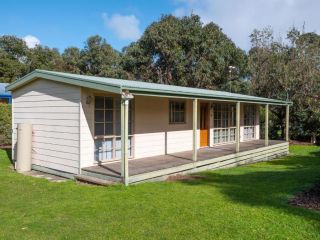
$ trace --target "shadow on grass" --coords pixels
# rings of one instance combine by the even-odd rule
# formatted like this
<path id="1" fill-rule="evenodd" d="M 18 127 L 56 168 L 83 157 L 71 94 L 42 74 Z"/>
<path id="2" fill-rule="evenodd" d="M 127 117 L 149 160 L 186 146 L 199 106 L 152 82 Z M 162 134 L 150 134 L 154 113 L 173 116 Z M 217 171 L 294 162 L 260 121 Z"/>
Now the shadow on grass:
<path id="1" fill-rule="evenodd" d="M 320 157 L 320 151 L 316 151 L 314 152 L 310 152 L 310 154 L 316 157 Z"/>
<path id="2" fill-rule="evenodd" d="M 288 204 L 289 198 L 303 189 L 309 187 L 320 180 L 320 159 L 313 156 L 318 156 L 319 152 L 306 156 L 291 156 L 279 160 L 267 162 L 266 165 L 241 167 L 237 169 L 218 171 L 210 171 L 202 173 L 205 178 L 191 181 L 183 181 L 183 184 L 194 185 L 203 185 L 215 187 L 223 194 L 228 197 L 231 201 L 251 206 L 266 206 L 274 209 L 278 209 L 283 212 L 300 216 L 309 220 L 320 222 L 320 212 L 297 208 Z"/>
<path id="3" fill-rule="evenodd" d="M 6 148 L 2 150 L 6 151 L 5 152 L 7 156 L 7 160 L 8 158 L 10 162 L 12 164 L 15 164 L 13 163 L 12 154 L 12 149 L 10 148 Z"/>

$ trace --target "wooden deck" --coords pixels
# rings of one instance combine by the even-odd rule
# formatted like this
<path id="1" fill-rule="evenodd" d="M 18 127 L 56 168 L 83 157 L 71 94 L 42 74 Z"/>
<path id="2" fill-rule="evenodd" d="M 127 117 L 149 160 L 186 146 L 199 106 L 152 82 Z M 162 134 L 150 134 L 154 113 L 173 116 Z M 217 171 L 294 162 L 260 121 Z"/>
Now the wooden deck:
<path id="1" fill-rule="evenodd" d="M 194 164 L 192 160 L 192 151 L 186 151 L 166 155 L 156 156 L 138 159 L 129 160 L 129 175 L 132 179 L 136 179 L 136 176 L 141 176 L 153 172 L 157 172 L 169 169 L 189 169 L 189 164 Z M 96 177 L 103 177 L 108 180 L 121 181 L 120 162 L 114 162 L 95 166 L 83 168 L 82 171 L 85 174 Z M 235 154 L 235 144 L 227 144 L 214 147 L 201 148 L 197 151 L 198 158 L 197 165 L 201 166 L 205 164 L 205 160 L 211 160 L 218 159 L 224 156 L 231 156 Z M 255 141 L 243 142 L 240 145 L 240 151 L 239 156 L 244 152 L 261 148 L 263 150 L 268 150 L 272 146 L 286 143 L 285 141 L 273 140 L 269 140 L 269 147 L 264 147 L 264 140 L 253 140 Z M 169 170 L 167 174 L 171 174 Z M 286 149 L 280 149 L 284 151 Z M 181 166 L 186 166 L 185 168 Z"/>

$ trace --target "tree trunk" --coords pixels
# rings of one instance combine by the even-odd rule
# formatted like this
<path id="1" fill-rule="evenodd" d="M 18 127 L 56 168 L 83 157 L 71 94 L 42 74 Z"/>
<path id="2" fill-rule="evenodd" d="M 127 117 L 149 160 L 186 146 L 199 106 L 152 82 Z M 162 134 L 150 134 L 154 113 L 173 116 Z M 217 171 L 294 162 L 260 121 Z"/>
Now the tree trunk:
<path id="1" fill-rule="evenodd" d="M 312 132 L 314 133 L 311 133 L 311 142 L 312 144 L 316 144 L 316 133 Z"/>

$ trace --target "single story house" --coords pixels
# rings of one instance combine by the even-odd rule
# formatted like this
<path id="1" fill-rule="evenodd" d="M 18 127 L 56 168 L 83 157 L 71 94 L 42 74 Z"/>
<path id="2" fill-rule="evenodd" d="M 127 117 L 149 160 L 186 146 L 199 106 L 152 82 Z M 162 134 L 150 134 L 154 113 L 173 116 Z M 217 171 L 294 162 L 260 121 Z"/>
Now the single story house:
<path id="1" fill-rule="evenodd" d="M 271 159 L 275 157 L 288 154 L 289 126 L 289 106 L 291 102 L 226 92 L 126 80 L 106 78 L 40 70 L 36 70 L 6 87 L 12 92 L 13 128 L 13 158 L 15 158 L 17 135 L 17 123 L 31 123 L 33 128 L 32 141 L 32 168 L 40 171 L 47 172 L 71 178 L 86 176 L 93 179 L 100 179 L 128 184 L 164 178 L 173 174 L 191 173 L 208 169 L 236 166 L 242 164 Z M 268 139 L 268 113 L 269 105 L 279 105 L 286 108 L 286 138 L 282 141 Z M 265 107 L 265 135 L 260 139 L 259 107 Z"/>
<path id="2" fill-rule="evenodd" d="M 11 100 L 12 98 L 11 93 L 5 90 L 5 89 L 8 84 L 9 83 L 0 83 L 0 103 L 7 104 L 11 104 Z"/>

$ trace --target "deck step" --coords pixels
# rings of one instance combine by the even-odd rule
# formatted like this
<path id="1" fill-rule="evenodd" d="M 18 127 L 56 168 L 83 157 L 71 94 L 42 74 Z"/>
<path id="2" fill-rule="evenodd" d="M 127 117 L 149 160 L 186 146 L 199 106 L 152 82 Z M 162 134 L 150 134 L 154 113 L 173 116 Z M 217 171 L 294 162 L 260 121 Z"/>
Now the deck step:
<path id="1" fill-rule="evenodd" d="M 84 182 L 96 185 L 108 186 L 113 185 L 116 183 L 111 181 L 101 179 L 99 178 L 94 177 L 81 174 L 77 174 L 79 175 L 75 175 L 75 178 L 77 181 Z"/>
<path id="2" fill-rule="evenodd" d="M 83 168 L 81 174 L 82 175 L 88 176 L 104 180 L 112 182 L 121 182 L 121 178 L 119 177 L 112 176 L 99 172 L 94 169 Z"/>

